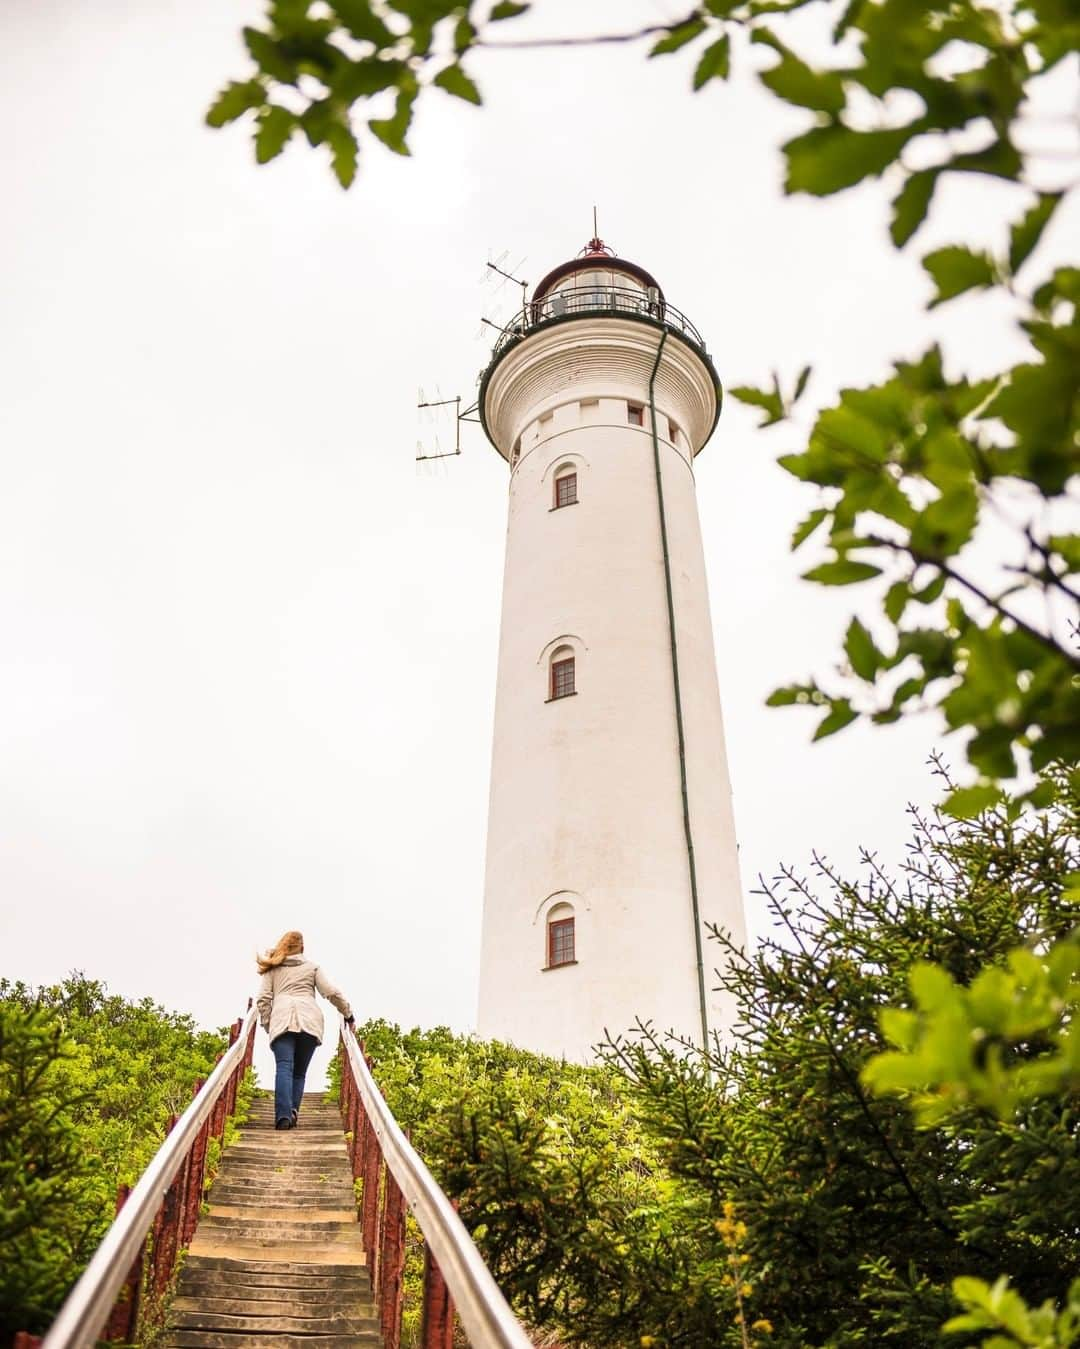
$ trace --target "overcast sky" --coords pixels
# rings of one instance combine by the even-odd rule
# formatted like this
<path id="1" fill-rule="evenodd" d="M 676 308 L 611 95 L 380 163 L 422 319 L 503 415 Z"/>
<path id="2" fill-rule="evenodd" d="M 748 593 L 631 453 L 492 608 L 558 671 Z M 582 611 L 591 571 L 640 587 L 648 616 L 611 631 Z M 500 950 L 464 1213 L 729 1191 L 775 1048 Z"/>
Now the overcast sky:
<path id="1" fill-rule="evenodd" d="M 531 283 L 586 242 L 596 202 L 602 235 L 621 254 L 647 267 L 705 335 L 728 386 L 813 364 L 815 407 L 943 334 L 971 372 L 993 368 L 1019 349 L 993 302 L 968 301 L 928 320 L 918 254 L 992 216 L 1010 188 L 946 189 L 938 217 L 903 257 L 886 245 L 886 191 L 874 187 L 825 202 L 782 199 L 779 142 L 805 121 L 775 106 L 747 76 L 691 96 L 689 60 L 644 61 L 641 48 L 486 55 L 470 62 L 487 101 L 480 111 L 435 92 L 421 102 L 409 161 L 367 146 L 355 189 L 342 193 L 320 154 L 297 145 L 268 168 L 254 167 L 247 130 L 208 131 L 202 116 L 218 85 L 247 71 L 238 31 L 260 6 L 205 0 L 7 0 L 0 17 L 3 208 L 0 212 L 0 974 L 40 983 L 75 968 L 218 1026 L 237 1015 L 255 984 L 252 953 L 295 925 L 362 1016 L 470 1029 L 475 1007 L 507 469 L 476 426 L 464 427 L 462 458 L 416 467 L 416 443 L 452 442 L 453 427 L 417 421 L 417 388 L 471 399 L 491 346 L 479 318 L 506 316 L 515 296 L 480 284 L 486 258 L 503 256 Z M 939 734 L 932 721 L 809 744 L 814 719 L 762 706 L 777 683 L 827 669 L 858 593 L 827 594 L 797 579 L 814 557 L 787 553 L 791 528 L 814 502 L 773 463 L 797 434 L 757 432 L 750 414 L 730 399 L 697 473 L 744 886 L 817 848 L 852 866 L 860 843 L 901 856 L 907 803 L 935 798 L 924 763 Z M 681 9 L 652 0 L 543 1 L 531 32 L 618 28 Z M 751 930 L 766 926 L 761 901 L 747 897 Z"/>

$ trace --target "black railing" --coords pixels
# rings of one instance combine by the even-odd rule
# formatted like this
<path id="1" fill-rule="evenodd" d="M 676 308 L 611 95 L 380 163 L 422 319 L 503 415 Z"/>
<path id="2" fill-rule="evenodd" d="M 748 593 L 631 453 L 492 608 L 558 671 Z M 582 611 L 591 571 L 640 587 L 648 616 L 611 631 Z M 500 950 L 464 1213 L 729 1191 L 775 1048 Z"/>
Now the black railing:
<path id="1" fill-rule="evenodd" d="M 646 320 L 662 326 L 683 337 L 705 352 L 705 343 L 701 334 L 686 316 L 657 293 L 634 288 L 596 284 L 562 288 L 530 302 L 509 321 L 499 334 L 492 353 L 494 360 L 504 350 L 538 328 L 563 319 L 588 316 L 626 317 Z"/>

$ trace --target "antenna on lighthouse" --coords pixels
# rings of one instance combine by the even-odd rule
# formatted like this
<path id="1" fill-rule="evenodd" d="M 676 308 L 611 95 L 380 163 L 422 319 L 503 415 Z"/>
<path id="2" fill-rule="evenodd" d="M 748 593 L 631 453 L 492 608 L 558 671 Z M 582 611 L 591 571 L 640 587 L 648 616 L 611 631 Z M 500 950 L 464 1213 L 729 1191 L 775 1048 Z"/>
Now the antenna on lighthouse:
<path id="1" fill-rule="evenodd" d="M 475 401 L 463 409 L 461 395 L 443 398 L 437 385 L 433 397 L 428 397 L 422 387 L 418 389 L 417 407 L 420 421 L 432 428 L 426 444 L 424 439 L 417 439 L 415 459 L 419 463 L 454 457 L 461 454 L 461 422 L 481 423 L 478 415 L 479 403 Z M 510 250 L 505 250 L 495 258 L 489 257 L 478 279 L 479 284 L 492 286 L 494 295 L 498 295 L 509 281 L 522 288 L 521 313 L 525 311 L 528 282 L 517 275 L 528 259 L 524 255 L 510 267 L 506 265 L 510 256 Z M 491 328 L 501 335 L 513 319 L 500 321 L 482 315 L 477 336 L 482 335 L 485 327 Z M 447 419 L 453 416 L 453 448 L 444 448 L 440 439 L 438 427 L 446 428 Z"/>
<path id="2" fill-rule="evenodd" d="M 417 405 L 420 421 L 436 427 L 431 433 L 434 446 L 425 446 L 422 440 L 417 440 L 416 462 L 452 457 L 461 454 L 460 433 L 460 395 L 450 398 L 442 398 L 440 389 L 436 386 L 434 398 L 426 398 L 424 388 L 419 388 Z M 454 407 L 453 420 L 454 441 L 452 449 L 443 449 L 437 427 L 450 415 L 446 410 Z"/>
<path id="3" fill-rule="evenodd" d="M 528 283 L 518 275 L 527 261 L 527 257 L 523 256 L 513 265 L 508 266 L 507 261 L 510 256 L 509 250 L 505 250 L 494 259 L 489 257 L 480 276 L 480 284 L 490 286 L 493 296 L 499 296 L 509 282 L 521 287 L 521 296 L 520 311 L 525 311 Z M 502 331 L 506 326 L 507 319 L 500 321 L 497 314 L 493 319 L 485 315 L 481 317 L 477 337 L 483 336 L 484 327 L 492 327 Z"/>
<path id="4" fill-rule="evenodd" d="M 477 415 L 478 403 L 474 403 L 462 410 L 460 394 L 448 399 L 440 397 L 440 391 L 436 385 L 434 398 L 426 398 L 423 388 L 418 388 L 418 404 L 419 420 L 430 425 L 444 426 L 448 417 L 453 416 L 453 448 L 443 449 L 437 428 L 430 433 L 433 444 L 429 445 L 418 439 L 415 458 L 418 463 L 458 456 L 461 452 L 461 422 L 473 422 L 480 424 Z M 452 414 L 448 411 L 452 406 L 454 410 Z"/>

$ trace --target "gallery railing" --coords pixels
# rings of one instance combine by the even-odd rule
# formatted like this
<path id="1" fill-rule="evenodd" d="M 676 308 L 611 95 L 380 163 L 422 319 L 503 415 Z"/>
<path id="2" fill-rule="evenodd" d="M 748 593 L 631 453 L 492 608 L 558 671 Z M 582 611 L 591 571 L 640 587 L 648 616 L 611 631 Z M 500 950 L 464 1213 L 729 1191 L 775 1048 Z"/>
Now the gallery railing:
<path id="1" fill-rule="evenodd" d="M 527 304 L 501 329 L 493 350 L 493 358 L 498 356 L 505 348 L 521 339 L 537 328 L 558 320 L 576 317 L 595 316 L 639 318 L 658 324 L 686 338 L 702 351 L 706 349 L 703 337 L 686 315 L 661 297 L 658 290 L 595 284 L 561 288 Z"/>

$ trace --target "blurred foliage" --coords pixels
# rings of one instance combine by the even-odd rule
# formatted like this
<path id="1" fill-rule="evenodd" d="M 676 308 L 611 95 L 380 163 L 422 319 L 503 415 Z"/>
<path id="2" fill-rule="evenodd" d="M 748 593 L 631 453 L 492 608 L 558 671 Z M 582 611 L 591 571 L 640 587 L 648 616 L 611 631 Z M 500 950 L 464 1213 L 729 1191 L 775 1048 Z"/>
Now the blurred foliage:
<path id="1" fill-rule="evenodd" d="M 913 837 L 901 877 L 892 877 L 867 853 L 864 877 L 849 880 L 819 858 L 814 882 L 786 870 L 765 892 L 778 932 L 750 956 L 713 932 L 725 965 L 718 978 L 739 1007 L 732 1042 L 706 1054 L 645 1027 L 605 1046 L 605 1064 L 584 1069 L 491 1043 L 370 1023 L 361 1032 L 390 1106 L 452 1198 L 501 1285 L 525 1320 L 568 1344 L 682 1346 L 938 1346 L 958 1293 L 965 1316 L 1010 1316 L 1022 1305 L 1036 1335 L 1049 1323 L 1060 1339 L 1016 1339 L 1016 1344 L 1064 1344 L 1069 1312 L 1058 1304 L 1080 1264 L 1080 1081 L 1062 1063 L 1070 1014 L 1061 993 L 1075 976 L 1054 950 L 1073 947 L 1080 865 L 1080 799 L 1066 772 L 1057 771 L 1055 801 L 1039 814 L 1003 802 L 970 821 L 912 811 Z M 908 1109 L 934 1090 L 935 1057 L 903 1098 L 877 1092 L 883 1063 L 899 1051 L 881 1024 L 920 1054 L 922 1027 L 932 1037 L 946 981 L 967 1017 L 990 1016 L 994 1030 L 964 1047 L 959 1082 L 984 1069 L 993 1083 L 1012 1072 L 1011 1109 L 967 1086 L 963 1109 L 946 1114 Z M 922 986 L 930 967 L 938 1001 L 917 1005 L 912 1023 L 888 1011 Z M 979 1273 L 1005 1274 L 1008 1284 L 979 1285 Z M 1043 1061 L 1036 1091 L 1026 1066 Z M 1042 954 L 1033 964 L 1015 956 L 1018 948 Z"/>
<path id="2" fill-rule="evenodd" d="M 1020 1184 L 1025 1200 L 1012 1214 L 1014 1229 L 1037 1247 L 1055 1245 L 1029 1206 L 1053 1207 L 1070 1227 L 1072 1242 L 1080 1225 L 1080 1207 L 1074 1202 L 1080 1183 L 1076 1111 L 1080 1098 L 1080 1038 L 1076 1020 L 1080 1001 L 1080 926 L 1066 931 L 1057 923 L 1029 934 L 1026 943 L 1008 950 L 1002 963 L 988 963 L 969 978 L 957 977 L 943 965 L 918 962 L 908 971 L 910 1005 L 883 1008 L 878 1019 L 885 1038 L 893 1047 L 874 1055 L 862 1070 L 863 1083 L 880 1097 L 899 1097 L 910 1109 L 919 1128 L 947 1132 L 959 1146 L 977 1149 L 1001 1168 L 990 1176 L 999 1185 Z M 968 1275 L 953 1279 L 953 1294 L 966 1311 L 945 1323 L 946 1332 L 994 1331 L 980 1342 L 985 1349 L 1062 1349 L 1080 1343 L 1080 1279 L 1074 1280 L 1060 1303 L 1052 1296 L 1032 1308 L 1004 1273 L 992 1285 Z M 1074 924 L 1080 914 L 1080 870 L 1061 876 L 1064 912 Z M 988 1121 L 994 1121 L 990 1136 L 1012 1141 L 1005 1149 L 987 1150 Z M 1071 1198 L 1063 1205 L 1056 1194 L 1062 1186 Z M 1041 868 L 1028 881 L 1034 887 L 1045 874 Z M 1074 815 L 1071 861 L 1076 862 Z"/>
<path id="3" fill-rule="evenodd" d="M 77 972 L 58 985 L 38 988 L 0 979 L 0 1337 L 44 1328 L 98 1244 L 114 1214 L 118 1185 L 133 1185 L 162 1141 L 169 1116 L 182 1112 L 190 1102 L 195 1079 L 207 1077 L 228 1036 L 199 1031 L 190 1017 L 170 1012 L 147 999 L 136 1002 L 108 993 L 104 985 Z"/>
<path id="4" fill-rule="evenodd" d="M 991 1330 L 1000 1331 L 982 1341 L 983 1349 L 1023 1349 L 1026 1345 L 1038 1349 L 1069 1349 L 1080 1342 L 1080 1278 L 1072 1284 L 1065 1307 L 1059 1310 L 1050 1299 L 1037 1309 L 1030 1308 L 1010 1286 L 1004 1275 L 991 1286 L 976 1278 L 961 1278 L 954 1281 L 954 1293 L 966 1310 L 946 1323 L 945 1330 L 950 1332 Z"/>
<path id="5" fill-rule="evenodd" d="M 335 173 L 345 187 L 355 178 L 361 128 L 398 154 L 406 154 L 414 106 L 426 89 L 478 104 L 482 96 L 463 65 L 472 51 L 649 41 L 651 56 L 689 55 L 694 90 L 731 77 L 734 55 L 753 68 L 755 45 L 776 57 L 757 77 L 771 96 L 808 113 L 808 128 L 785 144 L 786 192 L 825 197 L 883 175 L 893 186 L 891 240 L 900 249 L 917 233 L 942 182 L 963 174 L 1015 184 L 1015 212 L 994 251 L 960 242 L 933 250 L 922 261 L 934 291 L 929 308 L 978 291 L 1006 300 L 1030 353 L 1013 367 L 968 376 L 936 346 L 895 365 L 891 377 L 873 387 L 844 389 L 837 404 L 819 413 L 804 449 L 782 456 L 782 467 L 815 490 L 816 502 L 793 535 L 793 548 L 817 533 L 827 552 L 804 576 L 823 587 L 875 583 L 881 608 L 873 621 L 851 618 L 835 678 L 794 683 L 773 693 L 771 704 L 819 707 L 818 740 L 864 717 L 880 725 L 932 707 L 950 729 L 970 732 L 966 749 L 978 781 L 957 791 L 948 808 L 970 816 L 997 799 L 997 783 L 1056 760 L 1075 762 L 1080 746 L 1080 668 L 1076 630 L 1080 537 L 1062 510 L 1080 458 L 1080 267 L 1041 268 L 1034 256 L 1040 239 L 1078 180 L 1075 52 L 1080 48 L 1080 9 L 1075 0 L 1013 0 L 994 5 L 965 0 L 851 0 L 841 10 L 824 0 L 707 0 L 676 21 L 590 38 L 517 37 L 510 20 L 544 5 L 444 0 L 268 0 L 264 23 L 242 33 L 255 71 L 224 89 L 207 115 L 215 127 L 251 114 L 258 161 L 276 157 L 295 133 L 329 149 Z M 775 374 L 767 387 L 738 386 L 733 395 L 763 411 L 763 426 L 786 421 L 808 385 L 806 366 L 787 395 Z M 818 65 L 803 59 L 793 45 L 809 13 L 832 38 Z M 1056 79 L 1062 117 L 1032 114 L 1031 98 Z M 988 517 L 1000 531 L 986 556 L 971 549 Z M 1071 136 L 1071 147 L 1052 141 L 1056 128 Z"/>

